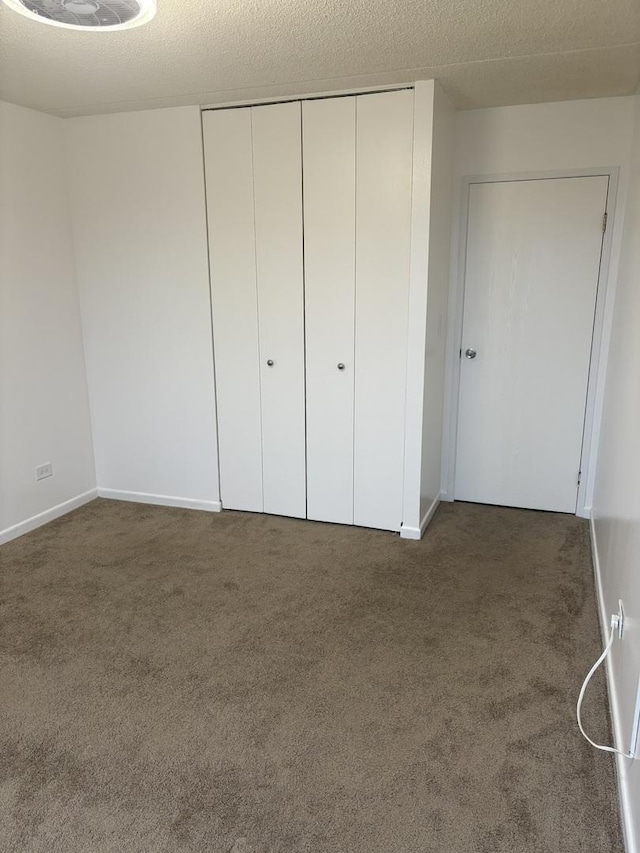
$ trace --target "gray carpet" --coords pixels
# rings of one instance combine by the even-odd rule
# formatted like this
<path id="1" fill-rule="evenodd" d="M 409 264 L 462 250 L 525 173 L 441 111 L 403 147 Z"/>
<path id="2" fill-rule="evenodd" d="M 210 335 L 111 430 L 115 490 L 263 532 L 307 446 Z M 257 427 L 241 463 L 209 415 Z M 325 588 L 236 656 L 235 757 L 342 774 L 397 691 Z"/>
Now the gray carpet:
<path id="1" fill-rule="evenodd" d="M 576 730 L 573 707 L 583 676 L 600 649 L 586 522 L 569 516 L 460 504 L 442 506 L 423 542 L 404 541 L 388 533 L 231 512 L 218 515 L 100 500 L 1 548 L 0 849 L 5 853 L 231 853 L 613 853 L 621 850 L 612 757 L 592 751 Z M 602 679 L 588 696 L 585 718 L 594 737 L 610 738 Z"/>

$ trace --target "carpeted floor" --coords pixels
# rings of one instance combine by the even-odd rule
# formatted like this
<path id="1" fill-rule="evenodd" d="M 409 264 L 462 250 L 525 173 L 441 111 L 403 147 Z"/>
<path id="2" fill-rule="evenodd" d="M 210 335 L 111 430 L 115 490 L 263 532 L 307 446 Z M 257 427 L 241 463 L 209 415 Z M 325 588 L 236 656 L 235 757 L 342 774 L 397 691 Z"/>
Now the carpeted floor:
<path id="1" fill-rule="evenodd" d="M 219 515 L 99 500 L 1 548 L 0 849 L 5 853 L 507 853 L 615 853 L 621 849 L 612 758 L 591 749 L 576 732 L 574 705 L 582 678 L 600 650 L 586 522 L 569 516 L 460 504 L 442 506 L 423 542 L 404 541 L 388 533 L 231 512 Z M 589 694 L 586 716 L 593 737 L 610 738 L 601 679 Z"/>

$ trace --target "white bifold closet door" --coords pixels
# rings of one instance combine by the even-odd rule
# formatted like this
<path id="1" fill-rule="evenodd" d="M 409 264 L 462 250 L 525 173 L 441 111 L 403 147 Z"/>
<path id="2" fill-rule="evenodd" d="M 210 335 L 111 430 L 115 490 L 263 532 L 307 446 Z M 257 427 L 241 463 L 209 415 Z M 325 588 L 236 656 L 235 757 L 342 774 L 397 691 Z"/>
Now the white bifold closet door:
<path id="1" fill-rule="evenodd" d="M 356 271 L 354 477 L 354 524 L 397 531 L 401 527 L 403 508 L 406 372 L 407 359 L 413 145 L 413 90 L 359 96 L 357 100 L 356 260 Z"/>
<path id="2" fill-rule="evenodd" d="M 259 107 L 210 111 L 203 113 L 218 417 L 221 496 L 224 507 L 301 517 L 306 516 L 304 326 L 302 216 L 301 109 L 299 102 Z"/>
<path id="3" fill-rule="evenodd" d="M 307 381 L 307 505 L 309 519 L 354 524 L 354 480 L 355 274 L 356 97 L 309 100 L 303 104 L 305 283 Z"/>
<path id="4" fill-rule="evenodd" d="M 307 477 L 309 518 L 394 530 L 401 527 L 404 450 L 413 129 L 413 94 L 412 90 L 305 102 L 303 109 L 307 395 Z"/>

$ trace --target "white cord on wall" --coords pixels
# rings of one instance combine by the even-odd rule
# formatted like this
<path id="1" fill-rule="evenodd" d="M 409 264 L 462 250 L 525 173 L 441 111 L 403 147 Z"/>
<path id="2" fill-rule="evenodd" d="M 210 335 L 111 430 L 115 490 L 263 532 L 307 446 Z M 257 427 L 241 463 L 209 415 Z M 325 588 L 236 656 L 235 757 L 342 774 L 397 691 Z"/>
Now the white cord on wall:
<path id="1" fill-rule="evenodd" d="M 612 753 L 618 754 L 626 758 L 634 758 L 634 753 L 630 752 L 626 753 L 614 747 L 597 744 L 587 735 L 582 724 L 581 717 L 581 708 L 587 687 L 593 675 L 607 657 L 612 647 L 615 637 L 620 625 L 620 616 L 614 613 L 611 617 L 611 629 L 608 641 L 604 650 L 587 675 L 580 691 L 576 712 L 578 725 L 583 736 L 592 746 L 599 750 Z"/>

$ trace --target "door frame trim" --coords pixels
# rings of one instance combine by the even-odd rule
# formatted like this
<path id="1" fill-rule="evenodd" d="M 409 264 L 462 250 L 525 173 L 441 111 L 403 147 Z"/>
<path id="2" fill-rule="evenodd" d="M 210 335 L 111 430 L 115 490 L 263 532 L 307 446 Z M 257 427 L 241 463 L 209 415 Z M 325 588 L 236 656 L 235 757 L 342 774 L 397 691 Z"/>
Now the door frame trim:
<path id="1" fill-rule="evenodd" d="M 581 481 L 577 491 L 576 515 L 588 518 L 591 508 L 598 441 L 604 398 L 607 355 L 610 339 L 614 289 L 610 281 L 611 263 L 620 168 L 615 166 L 589 168 L 465 176 L 461 177 L 458 231 L 455 271 L 450 283 L 446 392 L 447 404 L 443 434 L 443 500 L 454 501 L 461 360 L 459 355 L 462 342 L 470 189 L 473 184 L 589 177 L 607 177 L 609 182 L 606 205 L 608 215 L 607 228 L 603 236 L 597 289 L 581 455 Z"/>

